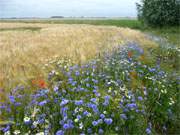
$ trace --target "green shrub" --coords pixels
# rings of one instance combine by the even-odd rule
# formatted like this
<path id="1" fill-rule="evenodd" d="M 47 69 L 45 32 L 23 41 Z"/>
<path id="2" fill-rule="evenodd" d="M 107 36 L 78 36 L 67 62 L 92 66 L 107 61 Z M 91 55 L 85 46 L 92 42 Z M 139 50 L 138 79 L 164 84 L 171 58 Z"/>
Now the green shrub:
<path id="1" fill-rule="evenodd" d="M 160 26 L 175 25 L 179 25 L 180 21 L 180 1 L 178 0 L 142 0 L 141 3 L 137 3 L 138 15 L 139 20 L 140 20 L 146 24 L 148 25 L 155 26 Z"/>

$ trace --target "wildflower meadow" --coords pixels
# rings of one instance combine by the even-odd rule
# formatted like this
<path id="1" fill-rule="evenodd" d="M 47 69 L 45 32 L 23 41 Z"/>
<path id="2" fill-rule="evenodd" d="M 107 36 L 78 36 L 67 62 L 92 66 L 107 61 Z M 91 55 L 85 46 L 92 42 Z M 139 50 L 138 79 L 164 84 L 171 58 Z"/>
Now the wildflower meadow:
<path id="1" fill-rule="evenodd" d="M 8 99 L 4 102 L 0 102 L 0 116 L 7 120 L 1 123 L 0 134 L 9 135 L 19 135 L 17 134 L 26 135 L 79 135 L 115 135 L 124 134 L 141 135 L 166 134 L 170 133 L 178 128 L 179 110 L 179 78 L 178 74 L 166 71 L 161 65 L 161 59 L 150 59 L 153 51 L 146 51 L 140 44 L 133 42 L 129 42 L 122 46 L 114 47 L 113 51 L 105 51 L 100 55 L 98 55 L 93 59 L 81 64 L 76 64 L 69 58 L 57 59 L 52 63 L 53 69 L 49 73 L 46 80 L 33 80 L 32 82 L 35 86 L 34 91 L 30 91 L 28 87 L 18 86 L 11 90 L 8 94 Z"/>

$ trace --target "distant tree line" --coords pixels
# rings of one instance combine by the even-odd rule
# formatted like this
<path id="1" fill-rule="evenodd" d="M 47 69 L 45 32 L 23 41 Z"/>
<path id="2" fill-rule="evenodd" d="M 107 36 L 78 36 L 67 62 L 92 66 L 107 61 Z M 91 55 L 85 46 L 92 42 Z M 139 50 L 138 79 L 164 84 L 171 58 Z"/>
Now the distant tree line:
<path id="1" fill-rule="evenodd" d="M 162 26 L 175 25 L 179 25 L 180 23 L 180 0 L 141 0 L 141 2 L 139 3 L 137 3 L 138 16 L 139 20 L 140 20 L 144 23 L 151 26 Z"/>

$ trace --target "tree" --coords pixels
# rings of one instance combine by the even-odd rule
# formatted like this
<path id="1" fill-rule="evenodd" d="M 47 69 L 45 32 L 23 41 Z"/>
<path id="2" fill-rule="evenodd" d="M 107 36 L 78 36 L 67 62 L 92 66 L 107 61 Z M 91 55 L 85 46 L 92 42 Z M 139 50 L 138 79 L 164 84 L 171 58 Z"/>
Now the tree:
<path id="1" fill-rule="evenodd" d="M 137 3 L 138 16 L 139 20 L 140 20 L 144 23 L 148 25 L 154 26 L 158 26 L 175 25 L 179 25 L 180 23 L 180 0 L 141 0 L 141 3 Z"/>

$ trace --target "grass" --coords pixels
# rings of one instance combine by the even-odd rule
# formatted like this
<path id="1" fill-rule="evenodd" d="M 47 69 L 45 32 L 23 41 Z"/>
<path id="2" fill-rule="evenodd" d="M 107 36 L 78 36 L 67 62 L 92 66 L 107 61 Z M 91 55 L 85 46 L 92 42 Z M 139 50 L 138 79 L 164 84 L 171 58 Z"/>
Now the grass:
<path id="1" fill-rule="evenodd" d="M 122 19 L 118 20 L 108 19 L 96 20 L 92 20 L 76 19 L 66 19 L 68 20 L 62 19 L 57 20 L 49 19 L 51 20 L 46 19 L 48 20 L 44 19 L 46 20 L 1 20 L 1 22 L 11 22 L 18 23 L 16 22 L 25 23 L 36 23 L 53 24 L 83 24 L 100 25 L 113 26 L 122 27 L 135 28 L 133 29 L 137 28 L 138 29 L 142 27 L 140 26 L 142 26 L 140 22 L 136 20 L 120 20 Z"/>
<path id="2" fill-rule="evenodd" d="M 173 45 L 180 47 L 180 26 L 175 26 L 173 27 L 156 28 L 148 28 L 144 31 L 150 32 L 156 35 L 160 36 L 164 38 Z"/>

